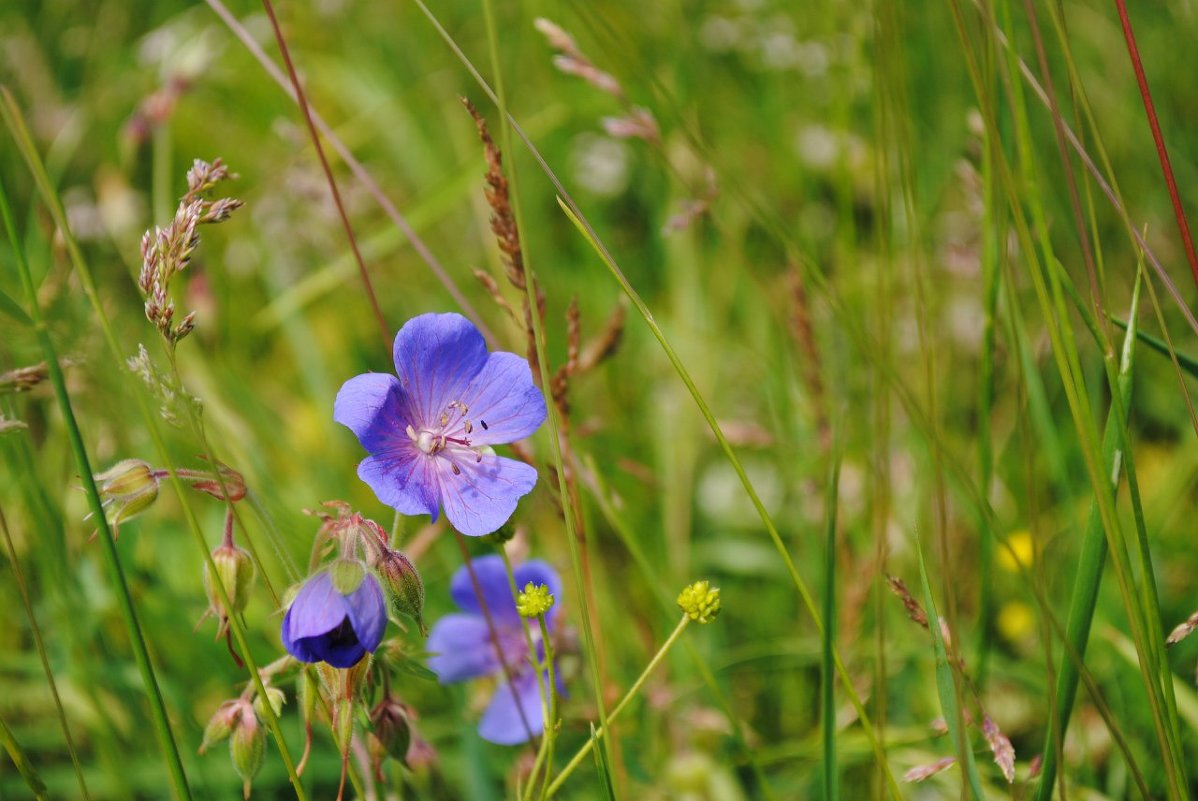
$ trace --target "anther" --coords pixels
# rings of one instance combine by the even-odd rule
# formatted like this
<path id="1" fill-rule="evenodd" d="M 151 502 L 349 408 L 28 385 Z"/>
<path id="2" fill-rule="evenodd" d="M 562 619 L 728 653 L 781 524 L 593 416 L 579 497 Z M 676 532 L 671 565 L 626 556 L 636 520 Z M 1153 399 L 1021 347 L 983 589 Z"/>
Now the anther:
<path id="1" fill-rule="evenodd" d="M 463 429 L 466 434 L 470 434 L 473 430 L 473 426 L 470 420 L 466 420 L 464 423 Z"/>
<path id="2" fill-rule="evenodd" d="M 451 466 L 452 470 L 455 475 L 460 475 L 461 471 L 456 463 L 451 462 Z"/>

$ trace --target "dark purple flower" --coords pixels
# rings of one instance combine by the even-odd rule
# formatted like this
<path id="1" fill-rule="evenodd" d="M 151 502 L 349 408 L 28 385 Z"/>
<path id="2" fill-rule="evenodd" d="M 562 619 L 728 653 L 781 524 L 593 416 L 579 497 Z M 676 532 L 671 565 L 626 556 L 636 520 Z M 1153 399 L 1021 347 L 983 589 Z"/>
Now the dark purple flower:
<path id="1" fill-rule="evenodd" d="M 310 577 L 293 600 L 282 623 L 281 637 L 286 650 L 297 659 L 304 662 L 325 662 L 336 668 L 349 668 L 358 663 L 367 652 L 372 652 L 378 647 L 387 623 L 386 606 L 378 580 L 360 562 L 340 561 Z"/>
<path id="2" fill-rule="evenodd" d="M 488 741 L 503 745 L 520 744 L 541 733 L 544 725 L 541 692 L 548 683 L 543 672 L 538 686 L 537 671 L 529 661 L 529 651 L 523 627 L 527 622 L 519 616 L 502 558 L 496 554 L 472 560 L 472 565 L 498 637 L 498 648 L 492 640 L 468 570 L 465 566 L 458 569 L 451 580 L 451 596 L 463 612 L 446 615 L 434 625 L 428 641 L 428 650 L 434 654 L 427 662 L 443 684 L 485 676 L 498 675 L 500 681 L 479 724 L 479 734 Z M 554 597 L 561 598 L 561 580 L 546 562 L 532 560 L 517 567 L 513 571 L 517 588 L 530 583 L 547 585 Z M 529 629 L 540 656 L 544 656 L 539 627 L 534 623 Z M 547 628 L 552 636 L 558 608 L 557 604 L 546 613 Z M 503 663 L 512 677 L 511 685 L 506 682 Z"/>
<path id="3" fill-rule="evenodd" d="M 373 489 L 380 500 L 403 514 L 430 514 L 434 522 L 441 507 L 452 525 L 463 534 L 477 537 L 494 531 L 510 518 L 519 498 L 533 489 L 537 471 L 525 463 L 496 456 L 489 446 L 512 442 L 531 435 L 546 418 L 546 406 L 525 359 L 507 352 L 488 353 L 483 337 L 467 319 L 457 314 L 425 314 L 409 320 L 396 335 L 393 358 L 398 376 L 369 372 L 345 382 L 335 400 L 334 419 L 352 430 L 370 455 L 359 464 L 357 475 Z"/>

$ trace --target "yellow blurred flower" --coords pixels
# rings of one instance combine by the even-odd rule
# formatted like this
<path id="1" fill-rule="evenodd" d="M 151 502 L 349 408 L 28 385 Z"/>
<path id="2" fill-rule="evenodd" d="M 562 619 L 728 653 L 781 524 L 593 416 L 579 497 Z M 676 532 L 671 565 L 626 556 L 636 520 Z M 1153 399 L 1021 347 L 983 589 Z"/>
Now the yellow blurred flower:
<path id="1" fill-rule="evenodd" d="M 1017 572 L 1020 565 L 1029 569 L 1033 561 L 1035 549 L 1031 534 L 1026 530 L 1021 529 L 1011 533 L 1007 538 L 1006 546 L 1000 543 L 997 548 L 997 556 L 1000 566 L 1010 572 Z"/>
<path id="2" fill-rule="evenodd" d="M 999 632 L 1008 640 L 1016 643 L 1025 639 L 1034 631 L 1035 623 L 1035 613 L 1028 604 L 1017 601 L 1012 601 L 1003 605 L 999 611 L 996 622 Z"/>

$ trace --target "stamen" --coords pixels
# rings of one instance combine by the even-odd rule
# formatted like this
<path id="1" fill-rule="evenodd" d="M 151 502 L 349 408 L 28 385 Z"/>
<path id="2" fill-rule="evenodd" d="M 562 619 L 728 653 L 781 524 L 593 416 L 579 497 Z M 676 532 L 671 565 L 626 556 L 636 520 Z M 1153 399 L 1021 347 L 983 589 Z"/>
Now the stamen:
<path id="1" fill-rule="evenodd" d="M 466 434 L 470 434 L 473 430 L 473 426 L 470 420 L 466 420 L 463 425 L 463 429 Z"/>

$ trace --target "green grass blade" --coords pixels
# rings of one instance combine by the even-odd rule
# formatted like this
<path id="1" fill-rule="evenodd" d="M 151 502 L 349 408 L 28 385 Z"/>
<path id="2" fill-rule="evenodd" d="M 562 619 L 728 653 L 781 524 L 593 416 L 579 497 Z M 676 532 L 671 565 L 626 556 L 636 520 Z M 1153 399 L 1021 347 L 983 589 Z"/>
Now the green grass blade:
<path id="1" fill-rule="evenodd" d="M 1131 328 L 1135 330 L 1136 338 L 1154 351 L 1168 358 L 1176 357 L 1178 366 L 1184 371 L 1193 377 L 1198 378 L 1198 359 L 1186 355 L 1176 350 L 1172 350 L 1166 342 L 1137 328 L 1133 324 Z M 1121 329 L 1129 330 L 1128 323 L 1115 317 L 1111 317 L 1112 322 Z"/>
<path id="2" fill-rule="evenodd" d="M 4 720 L 0 717 L 0 740 L 15 766 L 35 798 L 39 801 L 47 799 L 46 788 L 36 769 Z"/>
<path id="3" fill-rule="evenodd" d="M 2 290 L 0 290 L 0 312 L 11 318 L 17 322 L 27 327 L 31 327 L 34 324 L 30 318 L 15 300 Z"/>
<path id="4" fill-rule="evenodd" d="M 800 575 L 778 530 L 763 504 L 744 468 L 707 403 L 695 384 L 689 372 L 668 340 L 647 305 L 612 258 L 607 250 L 596 238 L 591 227 L 576 214 L 574 207 L 558 196 L 559 206 L 599 257 L 643 318 L 690 394 L 734 470 L 762 521 L 805 607 L 822 635 L 823 623 L 810 589 Z M 834 647 L 832 656 L 846 692 L 855 709 L 863 729 L 875 750 L 875 757 L 885 770 L 888 788 L 895 798 L 902 798 L 901 793 L 886 760 L 886 756 L 858 693 L 853 688 L 850 675 Z"/>
<path id="5" fill-rule="evenodd" d="M 980 778 L 964 719 L 964 715 L 959 703 L 959 688 L 949 656 L 940 624 L 940 619 L 930 585 L 921 544 L 917 536 L 916 545 L 920 575 L 928 621 L 928 627 L 933 639 L 936 661 L 936 681 L 943 714 L 956 750 L 957 760 L 963 772 L 969 783 L 969 789 L 975 801 L 985 801 Z"/>
<path id="6" fill-rule="evenodd" d="M 823 788 L 825 801 L 833 801 L 839 798 L 838 779 L 838 757 L 836 743 L 835 672 L 835 643 L 837 626 L 836 591 L 840 456 L 838 451 L 831 465 L 825 501 L 827 519 L 825 537 L 825 552 L 822 593 L 824 620 L 821 642 L 821 713 L 823 756 Z"/>
<path id="7" fill-rule="evenodd" d="M 14 252 L 20 277 L 27 293 L 30 313 L 48 368 L 56 399 L 67 431 L 71 449 L 97 528 L 103 556 L 150 704 L 151 720 L 170 775 L 173 792 L 177 799 L 190 799 L 191 795 L 182 762 L 153 665 L 145 641 L 116 547 L 94 479 L 90 461 L 75 417 L 57 352 L 49 336 L 47 324 L 42 318 L 31 274 L 16 233 L 4 185 L 0 180 L 0 213 Z"/>
<path id="8" fill-rule="evenodd" d="M 1108 550 L 1106 538 L 1096 500 L 1091 505 L 1082 543 L 1066 627 L 1068 645 L 1077 655 L 1079 661 L 1084 658 L 1098 597 L 1099 588 Z M 1075 660 L 1065 659 L 1058 673 L 1055 693 L 1056 707 L 1050 721 L 1042 758 L 1042 768 L 1036 797 L 1037 801 L 1047 801 L 1051 798 L 1058 765 L 1058 754 L 1071 716 L 1079 680 L 1079 667 Z M 1129 318 L 1131 322 L 1124 339 L 1118 379 L 1121 403 L 1124 409 L 1128 408 L 1131 400 L 1135 338 L 1140 285 L 1137 281 Z M 1103 459 L 1113 483 L 1117 483 L 1121 472 L 1119 451 L 1120 439 L 1114 406 L 1108 412 L 1103 441 Z"/>
<path id="9" fill-rule="evenodd" d="M 499 58 L 498 36 L 492 0 L 481 0 L 495 88 L 495 100 L 500 116 L 500 130 L 503 153 L 507 154 L 506 174 L 517 233 L 523 237 L 521 244 L 523 261 L 526 309 L 533 310 L 526 318 L 532 330 L 539 370 L 540 386 L 546 403 L 550 450 L 554 460 L 559 493 L 564 509 L 563 517 L 565 532 L 577 589 L 577 601 L 582 619 L 585 647 L 596 706 L 602 729 L 607 735 L 601 744 L 609 763 L 617 734 L 610 728 L 603 688 L 606 679 L 599 653 L 600 644 L 595 634 L 602 629 L 591 609 L 591 587 L 588 582 L 589 570 L 584 569 L 588 545 L 584 538 L 579 538 L 574 515 L 582 511 L 572 507 L 572 495 L 568 483 L 562 439 L 563 424 L 552 391 L 552 383 L 544 327 L 538 310 L 537 281 L 529 249 L 523 206 L 520 200 L 518 177 L 512 141 L 512 121 L 507 109 L 504 85 Z"/>
<path id="10" fill-rule="evenodd" d="M 0 112 L 30 171 L 40 194 L 64 240 L 69 258 L 91 304 L 115 364 L 124 369 L 125 360 L 96 287 L 93 275 L 72 233 L 61 200 L 56 193 L 16 102 L 8 88 L 0 85 Z M 207 545 L 189 494 L 177 474 L 159 427 L 159 421 L 149 406 L 145 390 L 140 386 L 132 393 L 161 463 L 169 472 L 171 484 L 178 498 L 189 528 L 213 579 L 213 584 L 226 608 L 230 608 L 229 595 Z M 275 740 L 298 800 L 305 801 L 306 794 L 271 704 L 263 704 L 262 712 Z M 229 618 L 233 634 L 256 691 L 265 697 L 265 688 L 248 644 L 248 636 L 241 618 L 235 615 Z M 28 274 L 10 218 L 6 211 L 6 223 L 24 273 Z M 51 361 L 51 381 L 64 382 L 59 361 Z M 44 325 L 38 325 L 39 316 L 35 314 L 33 319 L 47 345 L 51 345 Z M 88 483 L 94 488 L 91 471 L 81 471 Z M 30 278 L 26 291 L 36 301 Z M 173 737 L 170 744 L 178 756 Z M 104 523 L 102 511 L 100 523 Z"/>
<path id="11" fill-rule="evenodd" d="M 593 748 L 592 750 L 603 798 L 607 801 L 616 801 L 605 749 Z M 593 741 L 597 736 L 597 730 L 592 721 L 590 725 L 591 737 Z"/>

